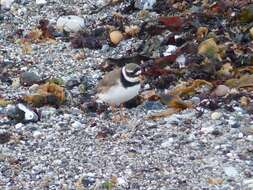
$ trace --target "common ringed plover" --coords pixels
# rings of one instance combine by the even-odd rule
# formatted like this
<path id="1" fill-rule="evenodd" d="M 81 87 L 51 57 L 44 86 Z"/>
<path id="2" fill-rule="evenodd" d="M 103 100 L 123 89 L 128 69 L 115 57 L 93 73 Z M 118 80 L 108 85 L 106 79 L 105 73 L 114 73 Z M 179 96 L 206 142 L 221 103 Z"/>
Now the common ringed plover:
<path id="1" fill-rule="evenodd" d="M 111 104 L 111 105 L 115 105 L 117 106 L 123 103 L 128 101 L 137 96 L 141 87 L 140 80 L 141 68 L 138 64 L 130 63 L 124 66 L 125 67 L 115 69 L 112 71 L 106 74 L 102 80 L 99 83 L 97 87 L 97 97 L 98 101 L 100 101 Z"/>

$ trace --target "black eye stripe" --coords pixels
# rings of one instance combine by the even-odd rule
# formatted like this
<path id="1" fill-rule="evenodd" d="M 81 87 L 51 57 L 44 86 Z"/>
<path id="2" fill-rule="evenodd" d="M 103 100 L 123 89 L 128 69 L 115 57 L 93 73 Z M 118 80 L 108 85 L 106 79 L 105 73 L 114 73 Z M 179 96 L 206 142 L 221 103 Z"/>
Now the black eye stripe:
<path id="1" fill-rule="evenodd" d="M 138 77 L 140 75 L 135 73 L 137 72 L 133 72 L 131 73 L 127 73 L 126 72 L 127 76 L 132 77 Z"/>
<path id="2" fill-rule="evenodd" d="M 135 74 L 136 72 L 140 71 L 140 68 L 137 67 L 134 71 Z"/>
<path id="3" fill-rule="evenodd" d="M 134 74 L 138 72 L 139 70 L 140 72 L 140 68 L 136 67 L 138 68 L 134 68 L 136 69 L 129 71 L 130 70 L 126 70 L 126 73 L 129 74 Z"/>

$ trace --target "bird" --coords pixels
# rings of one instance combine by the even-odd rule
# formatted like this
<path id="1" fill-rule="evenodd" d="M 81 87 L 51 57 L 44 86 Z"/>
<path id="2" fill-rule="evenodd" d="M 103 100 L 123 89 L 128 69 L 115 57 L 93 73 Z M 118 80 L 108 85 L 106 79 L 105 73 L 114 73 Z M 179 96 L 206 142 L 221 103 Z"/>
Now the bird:
<path id="1" fill-rule="evenodd" d="M 129 63 L 127 64 L 121 68 L 117 68 L 106 74 L 99 82 L 97 86 L 97 95 L 96 93 L 97 98 L 97 102 L 100 102 L 107 103 L 113 106 L 118 106 L 132 99 L 138 95 L 141 88 L 140 80 L 141 72 L 141 67 L 137 64 L 133 63 Z"/>

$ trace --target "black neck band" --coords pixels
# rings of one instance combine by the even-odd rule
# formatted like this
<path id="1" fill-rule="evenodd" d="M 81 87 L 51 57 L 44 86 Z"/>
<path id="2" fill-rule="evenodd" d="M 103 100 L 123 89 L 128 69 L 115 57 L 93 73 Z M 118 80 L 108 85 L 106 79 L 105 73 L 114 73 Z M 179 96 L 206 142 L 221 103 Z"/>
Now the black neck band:
<path id="1" fill-rule="evenodd" d="M 140 83 L 138 82 L 140 81 L 135 82 L 131 82 L 126 80 L 124 77 L 122 70 L 120 76 L 122 84 L 125 88 L 126 88 L 134 86 Z"/>

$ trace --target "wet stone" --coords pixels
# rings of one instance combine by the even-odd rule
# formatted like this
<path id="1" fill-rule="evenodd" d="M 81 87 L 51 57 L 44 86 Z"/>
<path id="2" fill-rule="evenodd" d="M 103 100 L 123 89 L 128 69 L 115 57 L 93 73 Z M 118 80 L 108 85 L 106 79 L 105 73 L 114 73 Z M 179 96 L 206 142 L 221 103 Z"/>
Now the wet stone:
<path id="1" fill-rule="evenodd" d="M 33 72 L 25 72 L 21 74 L 20 77 L 20 82 L 22 85 L 29 86 L 33 84 L 35 84 L 39 82 L 41 80 L 39 76 Z"/>
<path id="2" fill-rule="evenodd" d="M 240 123 L 235 123 L 231 125 L 231 128 L 240 128 L 241 127 Z"/>
<path id="3" fill-rule="evenodd" d="M 75 79 L 71 79 L 67 81 L 65 85 L 68 90 L 72 89 L 74 87 L 79 85 L 80 84 L 79 80 Z"/>

